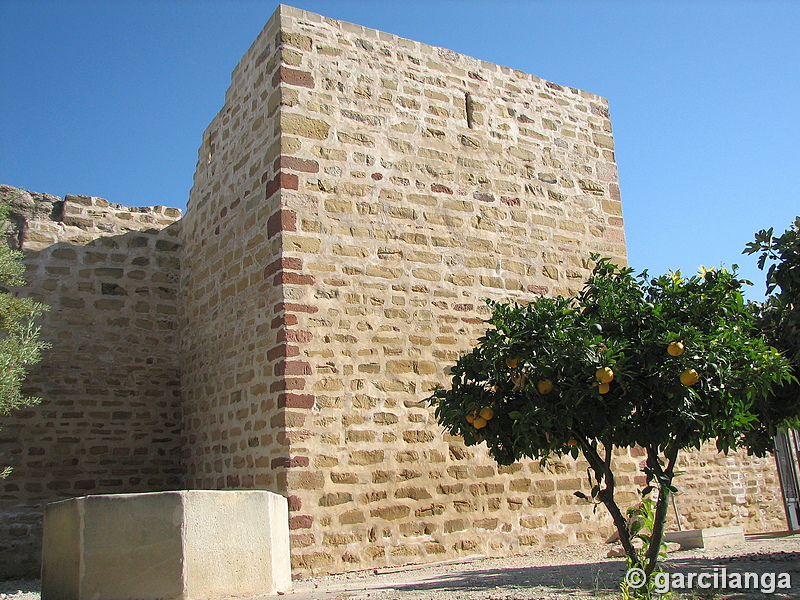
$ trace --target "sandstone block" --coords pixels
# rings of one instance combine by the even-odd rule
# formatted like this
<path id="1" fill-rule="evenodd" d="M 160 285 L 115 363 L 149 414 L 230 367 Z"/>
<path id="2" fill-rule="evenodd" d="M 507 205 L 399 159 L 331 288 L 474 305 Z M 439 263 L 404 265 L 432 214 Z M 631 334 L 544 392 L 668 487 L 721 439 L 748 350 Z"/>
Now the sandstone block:
<path id="1" fill-rule="evenodd" d="M 280 83 L 310 88 L 314 88 L 314 81 L 311 73 L 299 70 L 284 67 L 280 67 L 273 77 L 273 86 L 276 86 Z"/>
<path id="2" fill-rule="evenodd" d="M 313 139 L 323 140 L 327 138 L 330 128 L 329 124 L 321 120 L 308 117 L 299 114 L 281 113 L 280 120 L 280 126 L 282 133 Z"/>
<path id="3" fill-rule="evenodd" d="M 605 148 L 613 150 L 614 146 L 613 137 L 609 135 L 597 133 L 593 133 L 593 140 L 596 145 L 602 148 Z"/>
<path id="4" fill-rule="evenodd" d="M 355 144 L 370 147 L 375 147 L 375 142 L 373 138 L 364 134 L 356 133 L 338 132 L 337 135 L 339 142 L 350 144 Z"/>
<path id="5" fill-rule="evenodd" d="M 310 51 L 312 48 L 312 38 L 306 35 L 282 30 L 278 32 L 276 39 L 276 44 L 281 44 L 291 46 L 306 51 Z"/>
<path id="6" fill-rule="evenodd" d="M 395 520 L 406 517 L 410 513 L 410 509 L 408 506 L 400 505 L 393 506 L 371 510 L 371 516 L 374 518 L 378 518 L 386 520 Z"/>
<path id="7" fill-rule="evenodd" d="M 49 504 L 45 511 L 42 580 L 43 600 L 182 599 L 224 597 L 244 597 L 287 591 L 291 585 L 290 577 L 288 504 L 285 498 L 266 491 L 184 491 L 136 494 L 89 496 Z"/>
<path id="8" fill-rule="evenodd" d="M 357 450 L 352 453 L 349 462 L 353 465 L 369 465 L 383 462 L 384 458 L 384 450 L 370 450 L 372 451 Z"/>
<path id="9" fill-rule="evenodd" d="M 532 529 L 536 529 L 544 527 L 546 525 L 547 521 L 546 517 L 540 515 L 536 516 L 522 517 L 519 524 L 526 528 Z"/>
<path id="10" fill-rule="evenodd" d="M 741 544 L 745 542 L 743 526 L 731 526 L 729 527 L 721 527 L 668 532 L 664 534 L 664 541 L 674 543 L 680 544 L 681 549 L 699 548 L 712 549 Z"/>

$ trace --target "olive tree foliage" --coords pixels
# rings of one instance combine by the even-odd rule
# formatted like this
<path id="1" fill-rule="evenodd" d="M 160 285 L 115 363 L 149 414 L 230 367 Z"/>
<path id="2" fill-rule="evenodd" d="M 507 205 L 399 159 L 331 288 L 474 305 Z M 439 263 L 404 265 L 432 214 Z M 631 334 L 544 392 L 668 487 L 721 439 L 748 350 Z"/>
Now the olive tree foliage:
<path id="1" fill-rule="evenodd" d="M 452 368 L 450 389 L 437 389 L 430 398 L 441 426 L 470 445 L 485 443 L 497 463 L 509 464 L 525 457 L 544 460 L 558 455 L 584 456 L 589 465 L 587 487 L 575 495 L 608 509 L 630 564 L 644 569 L 649 576 L 657 566 L 678 453 L 714 439 L 720 452 L 745 447 L 761 453 L 765 449 L 758 435 L 763 418 L 772 418 L 768 403 L 775 386 L 791 379 L 788 362 L 756 333 L 756 310 L 744 301 L 741 289 L 746 282 L 724 269 L 704 270 L 696 276 L 684 277 L 679 272 L 652 278 L 593 255 L 596 265 L 581 292 L 573 297 L 541 297 L 527 304 L 491 302 L 488 329 L 471 352 L 461 357 Z M 646 457 L 644 497 L 656 490 L 651 532 L 644 536 L 636 519 L 630 524 L 616 498 L 614 450 L 638 446 L 645 450 Z M 634 536 L 646 541 L 641 551 L 633 543 Z"/>
<path id="2" fill-rule="evenodd" d="M 800 373 L 800 217 L 796 217 L 792 227 L 776 238 L 773 228 L 756 232 L 754 241 L 747 244 L 744 253 L 749 254 L 759 253 L 758 266 L 762 270 L 768 265 L 766 276 L 766 292 L 768 296 L 762 307 L 758 326 L 768 341 L 782 352 L 790 360 L 795 374 Z M 772 415 L 761 424 L 760 439 L 766 444 L 777 431 L 775 425 L 783 423 L 793 428 L 800 428 L 800 421 L 797 417 L 800 412 L 800 383 L 794 381 L 789 385 L 777 388 L 767 408 Z"/>
<path id="3" fill-rule="evenodd" d="M 39 340 L 40 331 L 33 321 L 48 307 L 28 298 L 22 298 L 11 293 L 11 289 L 26 284 L 22 277 L 25 268 L 20 261 L 23 253 L 11 249 L 6 242 L 4 236 L 0 235 L 0 417 L 7 415 L 16 408 L 37 403 L 40 399 L 24 395 L 21 390 L 28 366 L 41 360 L 41 351 L 49 345 Z M 9 208 L 8 204 L 0 204 L 0 234 L 4 234 L 8 226 L 8 216 Z M 0 480 L 10 474 L 10 468 L 0 465 Z"/>

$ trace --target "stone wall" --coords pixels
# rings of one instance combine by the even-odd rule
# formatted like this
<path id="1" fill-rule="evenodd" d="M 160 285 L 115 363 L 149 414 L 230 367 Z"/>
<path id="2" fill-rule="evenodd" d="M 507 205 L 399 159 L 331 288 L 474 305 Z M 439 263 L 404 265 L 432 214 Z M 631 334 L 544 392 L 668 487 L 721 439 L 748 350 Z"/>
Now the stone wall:
<path id="1" fill-rule="evenodd" d="M 285 494 L 285 478 L 280 471 L 289 461 L 283 424 L 285 405 L 298 402 L 292 389 L 285 389 L 283 366 L 289 340 L 282 337 L 284 299 L 279 231 L 281 226 L 278 190 L 297 176 L 280 172 L 276 162 L 282 153 L 278 116 L 283 98 L 272 81 L 284 56 L 292 51 L 277 47 L 277 20 L 272 19 L 234 73 L 224 107 L 205 132 L 186 216 L 183 220 L 184 236 L 182 291 L 186 324 L 182 336 L 183 383 L 188 451 L 188 487 L 204 489 L 259 488 Z"/>
<path id="2" fill-rule="evenodd" d="M 717 453 L 713 443 L 708 443 L 699 451 L 687 451 L 680 455 L 676 469 L 676 484 L 679 490 L 676 499 L 683 529 L 742 525 L 746 533 L 785 531 L 788 527 L 775 458 L 771 455 L 764 458 L 750 456 L 744 451 L 724 455 Z M 677 529 L 677 523 L 671 514 L 670 529 Z"/>
<path id="3" fill-rule="evenodd" d="M 16 411 L 0 423 L 0 464 L 12 464 L 14 472 L 0 483 L 0 578 L 38 574 L 43 504 L 85 494 L 131 492 L 178 489 L 182 472 L 180 394 L 178 358 L 179 209 L 161 207 L 129 208 L 86 196 L 57 197 L 0 186 L 0 201 L 13 205 L 11 243 L 23 251 L 28 285 L 18 292 L 52 306 L 41 320 L 43 338 L 53 345 L 30 371 L 25 392 L 44 398 L 40 405 Z"/>
<path id="4" fill-rule="evenodd" d="M 471 554 L 502 555 L 545 544 L 602 540 L 609 532 L 606 520 L 573 496 L 584 469 L 573 461 L 557 461 L 545 472 L 530 462 L 499 469 L 482 448 L 465 448 L 459 440 L 444 436 L 424 398 L 447 379 L 447 367 L 481 335 L 487 311 L 482 299 L 531 299 L 535 294 L 572 293 L 588 275 L 588 254 L 595 251 L 625 263 L 625 249 L 607 102 L 599 97 L 448 51 L 357 26 L 285 10 L 281 27 L 292 33 L 293 65 L 284 67 L 283 146 L 292 153 L 281 162 L 309 166 L 297 174 L 297 189 L 281 190 L 281 205 L 297 224 L 281 234 L 284 263 L 294 278 L 284 286 L 298 307 L 287 316 L 298 341 L 294 386 L 314 398 L 313 408 L 290 411 L 290 457 L 311 463 L 289 465 L 289 492 L 296 498 L 293 522 L 294 565 L 301 572 L 321 572 L 447 559 Z"/>

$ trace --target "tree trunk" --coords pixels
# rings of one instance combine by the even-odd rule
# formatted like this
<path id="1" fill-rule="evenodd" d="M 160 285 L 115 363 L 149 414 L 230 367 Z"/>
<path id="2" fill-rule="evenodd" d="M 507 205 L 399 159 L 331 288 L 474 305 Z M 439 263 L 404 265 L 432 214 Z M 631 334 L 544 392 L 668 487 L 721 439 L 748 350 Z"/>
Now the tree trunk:
<path id="1" fill-rule="evenodd" d="M 619 535 L 619 539 L 628 558 L 635 564 L 639 562 L 639 558 L 637 550 L 633 545 L 628 526 L 627 521 L 613 498 L 613 488 L 610 490 L 607 488 L 600 492 L 599 497 L 611 515 Z"/>
<path id="2" fill-rule="evenodd" d="M 667 517 L 670 492 L 669 486 L 671 486 L 672 478 L 670 477 L 668 482 L 659 484 L 659 497 L 657 501 L 652 532 L 649 545 L 646 552 L 644 569 L 648 578 L 657 565 Z"/>
<path id="3" fill-rule="evenodd" d="M 597 496 L 609 512 L 619 535 L 619 539 L 628 558 L 635 563 L 638 563 L 639 557 L 637 550 L 633 545 L 627 521 L 614 498 L 615 481 L 613 472 L 607 461 L 602 458 L 596 448 L 589 443 L 583 436 L 576 434 L 584 454 L 588 461 L 598 483 L 601 481 L 605 481 L 605 488 L 600 491 Z M 612 453 L 612 448 L 605 448 L 605 453 Z"/>
<path id="4" fill-rule="evenodd" d="M 664 452 L 667 463 L 666 469 L 662 469 L 657 450 L 653 448 L 648 448 L 648 466 L 656 473 L 659 486 L 659 495 L 656 506 L 650 542 L 646 551 L 644 569 L 648 578 L 657 565 L 665 528 L 668 511 L 668 506 L 674 474 L 674 468 L 677 458 L 679 445 L 675 442 L 671 447 L 667 447 Z"/>

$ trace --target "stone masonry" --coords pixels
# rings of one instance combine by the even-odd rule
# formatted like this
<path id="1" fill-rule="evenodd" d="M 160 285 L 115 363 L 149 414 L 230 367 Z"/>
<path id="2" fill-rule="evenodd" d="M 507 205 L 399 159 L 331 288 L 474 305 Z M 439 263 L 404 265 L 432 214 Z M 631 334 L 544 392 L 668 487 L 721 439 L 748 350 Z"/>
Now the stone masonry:
<path id="1" fill-rule="evenodd" d="M 26 194 L 14 239 L 23 236 L 31 294 L 54 307 L 42 324 L 54 347 L 31 375 L 31 390 L 45 399 L 42 405 L 15 414 L 0 434 L 0 457 L 11 455 L 17 471 L 0 486 L 0 578 L 35 568 L 43 502 L 88 493 L 196 489 L 267 489 L 289 497 L 293 571 L 305 575 L 442 560 L 478 554 L 505 555 L 547 545 L 602 541 L 611 531 L 610 519 L 572 495 L 585 485 L 586 463 L 565 458 L 543 467 L 532 461 L 499 468 L 484 451 L 443 434 L 424 399 L 447 380 L 448 367 L 480 337 L 488 311 L 483 299 L 527 301 L 539 295 L 574 293 L 589 273 L 591 251 L 626 262 L 621 203 L 607 102 L 603 98 L 459 54 L 281 5 L 234 71 L 224 106 L 204 134 L 186 216 L 167 208 L 126 209 L 95 198 Z M 742 524 L 752 532 L 786 528 L 774 462 L 704 450 L 684 458 L 685 494 L 678 499 L 685 526 Z M 622 502 L 635 502 L 641 458 L 635 450 L 617 457 Z"/>
<path id="2" fill-rule="evenodd" d="M 182 475 L 180 386 L 178 354 L 179 210 L 165 207 L 127 208 L 96 198 L 68 195 L 64 199 L 0 186 L 0 200 L 12 204 L 14 225 L 12 245 L 24 251 L 28 286 L 22 293 L 53 307 L 42 318 L 43 337 L 53 345 L 30 371 L 26 393 L 44 398 L 42 404 L 2 417 L 0 433 L 0 464 L 12 464 L 14 473 L 0 484 L 0 577 L 30 575 L 38 572 L 43 507 L 46 502 L 88 494 L 179 489 Z"/>

